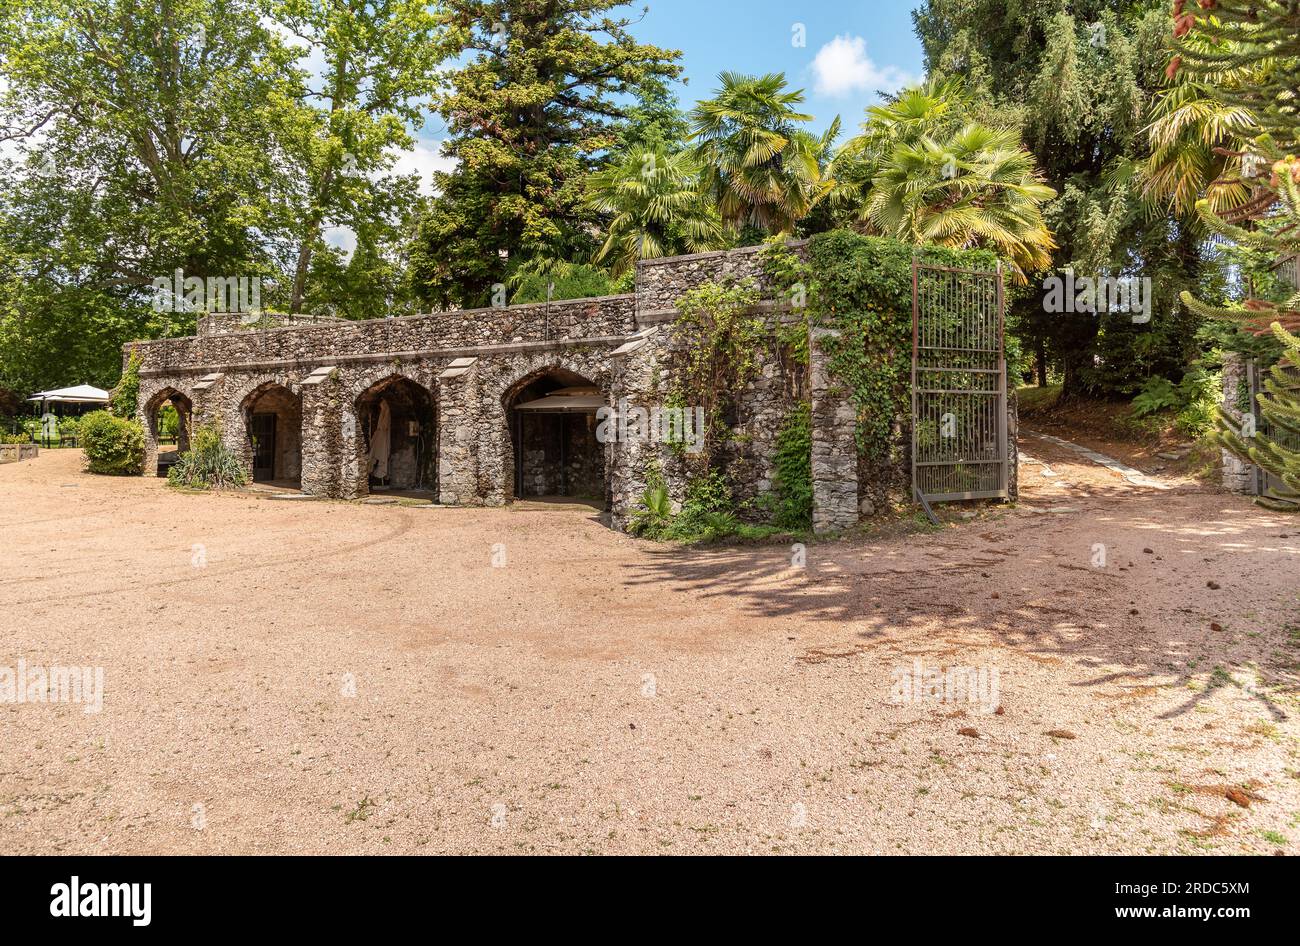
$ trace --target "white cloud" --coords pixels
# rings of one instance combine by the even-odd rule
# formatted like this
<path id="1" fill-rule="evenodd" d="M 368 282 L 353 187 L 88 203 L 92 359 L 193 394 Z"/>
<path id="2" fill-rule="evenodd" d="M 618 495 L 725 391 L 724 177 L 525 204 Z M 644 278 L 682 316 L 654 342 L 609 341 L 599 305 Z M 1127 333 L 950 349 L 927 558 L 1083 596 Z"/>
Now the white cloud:
<path id="1" fill-rule="evenodd" d="M 832 96 L 840 96 L 859 91 L 893 91 L 918 80 L 895 66 L 879 65 L 868 56 L 864 37 L 845 34 L 834 38 L 819 49 L 812 63 L 817 93 Z"/>
<path id="2" fill-rule="evenodd" d="M 420 192 L 427 196 L 433 196 L 435 192 L 433 185 L 433 172 L 438 171 L 451 171 L 457 164 L 455 159 L 440 155 L 441 141 L 417 141 L 411 150 L 403 151 L 391 150 L 395 160 L 393 167 L 395 173 L 403 175 L 418 175 L 420 182 Z"/>

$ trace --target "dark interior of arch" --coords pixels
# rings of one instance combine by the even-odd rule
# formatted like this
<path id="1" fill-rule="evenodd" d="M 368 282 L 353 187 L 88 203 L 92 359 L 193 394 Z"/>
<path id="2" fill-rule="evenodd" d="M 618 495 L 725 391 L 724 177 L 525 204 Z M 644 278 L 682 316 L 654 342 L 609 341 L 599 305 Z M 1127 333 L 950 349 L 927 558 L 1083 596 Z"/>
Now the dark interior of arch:
<path id="1" fill-rule="evenodd" d="M 563 388 L 596 386 L 590 380 L 571 371 L 556 368 L 519 389 L 506 406 L 513 450 L 513 468 L 514 498 L 559 496 L 596 501 L 606 500 L 604 448 L 596 438 L 596 413 L 542 413 L 515 410 L 516 406 L 534 401 Z"/>
<path id="2" fill-rule="evenodd" d="M 367 466 L 370 490 L 396 489 L 400 490 L 437 491 L 437 437 L 434 401 L 426 388 L 406 378 L 394 377 L 380 382 L 363 393 L 357 401 L 358 438 L 362 463 Z M 379 477 L 377 465 L 371 461 L 371 447 L 379 430 L 385 403 L 388 409 L 389 457 L 384 475 Z"/>
<path id="3" fill-rule="evenodd" d="M 302 451 L 301 431 L 302 421 L 302 398 L 279 384 L 267 387 L 251 397 L 245 408 L 245 417 L 252 454 L 252 472 L 254 481 L 298 483 L 301 475 Z"/>

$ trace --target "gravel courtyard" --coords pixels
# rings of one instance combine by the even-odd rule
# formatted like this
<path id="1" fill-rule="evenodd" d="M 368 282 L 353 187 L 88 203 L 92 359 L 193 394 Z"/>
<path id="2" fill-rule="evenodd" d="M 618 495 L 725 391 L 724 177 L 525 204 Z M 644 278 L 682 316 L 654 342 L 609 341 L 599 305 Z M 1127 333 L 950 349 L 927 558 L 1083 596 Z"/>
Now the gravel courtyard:
<path id="1" fill-rule="evenodd" d="M 112 479 L 80 473 L 80 451 L 63 450 L 0 468 L 0 665 L 103 667 L 103 711 L 65 703 L 0 702 L 0 848 L 9 853 L 1295 853 L 1300 847 L 1300 522 L 1185 483 L 1163 490 L 1139 487 L 1048 442 L 1025 440 L 1037 460 L 1022 465 L 1023 502 L 928 534 L 811 544 L 799 569 L 788 545 L 694 549 L 659 546 L 608 531 L 582 506 L 444 509 L 178 494 L 156 479 Z M 969 666 L 997 682 L 991 700 L 898 699 L 896 682 L 917 669 L 934 672 Z"/>

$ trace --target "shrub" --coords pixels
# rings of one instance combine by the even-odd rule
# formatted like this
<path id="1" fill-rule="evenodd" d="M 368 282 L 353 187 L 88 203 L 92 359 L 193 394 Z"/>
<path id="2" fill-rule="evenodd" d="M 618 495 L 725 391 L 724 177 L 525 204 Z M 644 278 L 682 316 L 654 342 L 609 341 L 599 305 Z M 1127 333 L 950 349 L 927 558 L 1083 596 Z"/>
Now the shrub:
<path id="1" fill-rule="evenodd" d="M 140 475 L 144 459 L 144 434 L 138 423 L 114 416 L 106 411 L 95 411 L 84 416 L 80 422 L 81 443 L 84 449 L 87 468 L 92 473 L 108 475 Z"/>
<path id="2" fill-rule="evenodd" d="M 628 527 L 631 534 L 660 539 L 673 517 L 671 500 L 668 492 L 661 480 L 656 483 L 651 483 L 642 494 L 642 508 L 634 512 Z"/>
<path id="3" fill-rule="evenodd" d="M 1154 377 L 1147 380 L 1139 394 L 1132 401 L 1133 416 L 1141 418 L 1169 411 L 1176 412 L 1175 425 L 1180 432 L 1189 437 L 1198 438 L 1213 429 L 1220 399 L 1222 395 L 1221 376 L 1197 366 L 1187 371 L 1179 383 L 1175 384 L 1163 377 Z"/>
<path id="4" fill-rule="evenodd" d="M 248 476 L 239 459 L 223 442 L 219 425 L 212 422 L 195 427 L 191 437 L 191 448 L 181 455 L 168 471 L 168 485 L 198 489 L 222 489 L 247 485 Z"/>

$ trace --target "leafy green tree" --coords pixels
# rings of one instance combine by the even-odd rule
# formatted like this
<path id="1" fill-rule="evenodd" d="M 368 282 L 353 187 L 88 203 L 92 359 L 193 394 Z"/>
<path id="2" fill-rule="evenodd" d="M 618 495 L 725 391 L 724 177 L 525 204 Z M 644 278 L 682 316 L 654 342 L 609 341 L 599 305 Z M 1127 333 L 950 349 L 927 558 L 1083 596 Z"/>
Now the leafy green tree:
<path id="1" fill-rule="evenodd" d="M 703 165 L 704 185 L 713 198 L 725 223 L 739 231 L 747 228 L 768 235 L 793 233 L 798 224 L 831 189 L 819 157 L 825 153 L 824 142 L 799 127 L 813 118 L 795 110 L 804 100 L 804 91 L 788 89 L 784 74 L 776 73 L 754 77 L 726 71 L 719 76 L 721 87 L 712 98 L 699 101 L 691 113 L 693 156 Z"/>
<path id="2" fill-rule="evenodd" d="M 152 311 L 148 289 L 153 280 L 179 269 L 192 276 L 270 275 L 275 269 L 264 240 L 278 228 L 271 195 L 281 189 L 273 115 L 293 86 L 289 54 L 261 21 L 259 5 L 249 0 L 172 0 L 145 4 L 116 0 L 29 0 L 0 8 L 0 138 L 17 151 L 0 172 L 0 373 L 4 383 L 22 390 L 84 382 L 110 387 L 121 370 L 120 345 L 126 340 L 192 331 L 192 314 Z"/>
<path id="3" fill-rule="evenodd" d="M 282 128 L 303 184 L 292 206 L 301 210 L 293 224 L 296 246 L 288 308 L 291 313 L 302 310 L 313 259 L 325 246 L 321 229 L 328 224 L 357 228 L 373 218 L 375 203 L 368 199 L 372 189 L 370 177 L 391 167 L 394 151 L 412 146 L 411 130 L 422 125 L 424 102 L 438 89 L 439 64 L 454 50 L 459 31 L 447 27 L 438 11 L 425 0 L 274 0 L 270 11 L 277 22 L 302 44 L 296 48 L 301 55 L 319 52 L 325 63 L 318 77 L 299 72 L 298 103 L 319 113 Z"/>
<path id="4" fill-rule="evenodd" d="M 702 190 L 699 166 L 685 153 L 671 153 L 662 148 L 634 148 L 588 179 L 589 205 L 601 213 L 610 215 L 606 239 L 594 258 L 596 263 L 608 263 L 616 276 L 630 270 L 637 260 L 712 249 L 722 246 L 726 239 L 717 210 Z"/>
<path id="5" fill-rule="evenodd" d="M 462 33 L 466 61 L 449 74 L 447 85 L 433 100 L 451 132 L 443 151 L 457 166 L 437 176 L 438 199 L 431 202 L 420 223 L 410 258 L 414 284 L 423 299 L 434 304 L 483 305 L 491 301 L 494 284 L 505 284 L 514 270 L 537 259 L 570 260 L 583 258 L 593 252 L 596 213 L 586 202 L 586 178 L 624 136 L 640 94 L 679 74 L 678 53 L 634 41 L 629 31 L 633 20 L 610 13 L 624 3 L 615 0 L 445 0 L 448 22 Z"/>
<path id="6" fill-rule="evenodd" d="M 264 195 L 274 190 L 273 101 L 291 90 L 288 67 L 291 55 L 261 21 L 259 5 L 251 0 L 173 0 L 143 4 L 119 0 L 29 0 L 0 12 L 0 74 L 7 88 L 0 98 L 0 136 L 25 144 L 29 158 L 18 170 L 13 207 L 20 236 L 67 249 L 66 275 L 82 284 L 145 285 L 176 267 L 197 276 L 243 273 L 260 255 L 254 228 L 274 225 Z M 83 244 L 95 248 L 88 260 L 80 256 Z"/>
<path id="7" fill-rule="evenodd" d="M 1162 0 L 1118 4 L 1104 0 L 1079 0 L 1069 3 L 1008 4 L 1003 0 L 927 0 L 913 15 L 932 79 L 959 77 L 995 127 L 1015 127 L 1057 197 L 1043 208 L 1044 219 L 1059 244 L 1053 260 L 1056 268 L 1094 277 L 1151 276 L 1151 322 L 1137 326 L 1125 315 L 1045 311 L 1046 285 L 1033 286 L 1017 304 L 1008 321 L 1044 364 L 1049 359 L 1062 370 L 1065 397 L 1119 391 L 1133 386 L 1134 345 L 1144 345 L 1144 365 L 1185 366 L 1200 319 L 1178 306 L 1178 291 L 1200 285 L 1204 243 L 1171 213 L 1152 214 L 1141 193 L 1141 181 L 1121 170 L 1142 163 L 1151 149 L 1145 131 L 1148 108 L 1154 95 L 1164 87 L 1163 66 L 1167 59 L 1168 9 Z"/>

